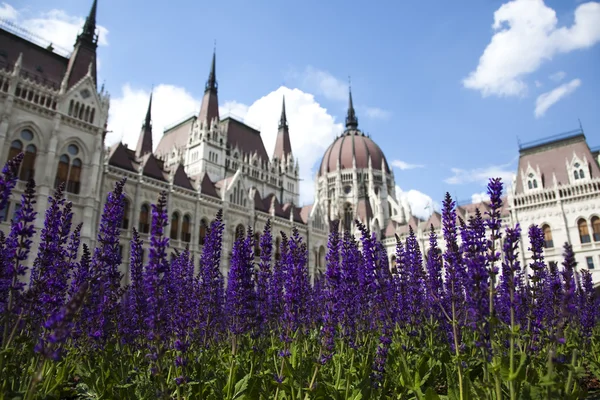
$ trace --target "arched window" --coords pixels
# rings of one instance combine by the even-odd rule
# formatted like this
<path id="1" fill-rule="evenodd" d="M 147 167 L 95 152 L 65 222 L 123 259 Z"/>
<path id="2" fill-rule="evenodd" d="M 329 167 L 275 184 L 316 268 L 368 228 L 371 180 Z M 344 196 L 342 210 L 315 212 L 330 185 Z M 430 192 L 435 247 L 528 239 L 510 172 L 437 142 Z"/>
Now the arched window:
<path id="1" fill-rule="evenodd" d="M 130 202 L 126 199 L 124 199 L 123 204 L 123 216 L 121 222 L 121 228 L 125 230 L 129 229 L 129 214 Z"/>
<path id="2" fill-rule="evenodd" d="M 574 172 L 574 178 L 575 180 L 579 179 L 579 173 L 576 169 Z"/>
<path id="3" fill-rule="evenodd" d="M 580 169 L 579 172 L 579 176 L 581 179 L 585 178 L 585 175 L 583 169 Z"/>
<path id="4" fill-rule="evenodd" d="M 530 181 L 528 181 L 528 189 L 532 189 L 532 182 Z"/>
<path id="5" fill-rule="evenodd" d="M 55 181 L 55 188 L 57 188 L 60 184 L 64 182 L 66 187 L 66 191 L 70 193 L 79 194 L 81 186 L 81 179 L 82 161 L 77 156 L 79 153 L 79 149 L 76 145 L 72 144 L 67 147 L 67 153 L 60 155 Z"/>
<path id="6" fill-rule="evenodd" d="M 553 248 L 553 242 L 551 228 L 546 224 L 542 226 L 542 228 L 544 236 L 544 247 L 547 248 Z"/>
<path id="7" fill-rule="evenodd" d="M 592 229 L 593 233 L 593 240 L 596 242 L 600 242 L 600 218 L 597 216 L 595 216 L 591 218 Z"/>
<path id="8" fill-rule="evenodd" d="M 205 243 L 207 232 L 208 225 L 206 219 L 202 219 L 200 222 L 199 233 L 199 245 L 204 245 Z"/>
<path id="9" fill-rule="evenodd" d="M 281 254 L 280 243 L 281 245 L 280 239 L 279 237 L 276 238 L 275 247 L 275 260 L 279 260 L 281 258 Z"/>
<path id="10" fill-rule="evenodd" d="M 183 219 L 182 228 L 182 240 L 188 244 L 191 240 L 191 219 L 189 215 L 185 215 Z"/>
<path id="11" fill-rule="evenodd" d="M 254 235 L 254 253 L 256 257 L 260 257 L 261 253 L 260 242 L 260 235 L 257 231 Z"/>
<path id="12" fill-rule="evenodd" d="M 344 230 L 346 231 L 350 231 L 351 229 L 353 218 L 352 206 L 348 203 L 347 203 L 344 208 Z"/>
<path id="13" fill-rule="evenodd" d="M 138 229 L 140 233 L 144 233 L 145 234 L 149 233 L 150 227 L 150 209 L 148 205 L 147 204 L 143 204 L 140 211 L 139 224 Z"/>
<path id="14" fill-rule="evenodd" d="M 20 153 L 24 151 L 24 157 L 21 163 L 18 178 L 22 180 L 26 181 L 34 177 L 35 169 L 35 164 L 37 153 L 37 148 L 32 142 L 34 138 L 33 133 L 27 129 L 21 131 L 19 139 L 12 142 L 10 147 L 8 159 L 10 160 Z"/>
<path id="15" fill-rule="evenodd" d="M 320 246 L 319 253 L 318 266 L 319 268 L 323 269 L 325 268 L 326 256 L 326 251 L 324 246 Z"/>
<path id="16" fill-rule="evenodd" d="M 236 227 L 234 240 L 239 238 L 243 238 L 245 234 L 245 229 L 243 225 L 241 224 Z"/>
<path id="17" fill-rule="evenodd" d="M 581 243 L 590 243 L 590 237 L 586 220 L 582 218 L 580 218 L 577 223 Z"/>
<path id="18" fill-rule="evenodd" d="M 534 179 L 533 182 L 533 187 L 536 188 L 538 187 L 537 180 Z"/>
<path id="19" fill-rule="evenodd" d="M 179 224 L 179 214 L 175 211 L 172 215 L 170 231 L 170 238 L 174 240 L 178 240 Z"/>

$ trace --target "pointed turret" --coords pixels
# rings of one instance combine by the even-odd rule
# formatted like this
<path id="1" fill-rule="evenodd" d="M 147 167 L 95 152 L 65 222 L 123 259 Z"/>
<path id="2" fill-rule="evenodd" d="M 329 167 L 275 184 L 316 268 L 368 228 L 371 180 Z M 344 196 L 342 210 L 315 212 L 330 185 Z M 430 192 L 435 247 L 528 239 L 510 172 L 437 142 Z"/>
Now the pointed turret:
<path id="1" fill-rule="evenodd" d="M 219 114 L 218 99 L 217 95 L 218 87 L 216 76 L 216 49 L 213 53 L 211 67 L 208 79 L 206 83 L 204 96 L 202 102 L 199 117 L 200 122 L 206 122 L 211 123 L 215 118 L 219 119 Z"/>
<path id="2" fill-rule="evenodd" d="M 78 35 L 73 52 L 70 58 L 64 79 L 63 90 L 66 90 L 78 82 L 88 74 L 88 68 L 89 73 L 93 80 L 95 85 L 97 85 L 97 76 L 96 53 L 98 42 L 98 36 L 96 30 L 97 0 L 94 0 L 90 12 L 85 21 L 82 32 Z"/>
<path id="3" fill-rule="evenodd" d="M 349 103 L 346 120 L 346 128 L 349 129 L 357 129 L 358 127 L 358 120 L 354 109 L 352 96 L 351 87 L 349 87 Z"/>
<path id="4" fill-rule="evenodd" d="M 136 149 L 136 156 L 141 157 L 152 152 L 153 147 L 152 134 L 151 111 L 152 103 L 152 92 L 150 96 L 147 112 L 139 137 Z"/>
<path id="5" fill-rule="evenodd" d="M 292 154 L 292 151 L 288 125 L 287 120 L 285 102 L 285 98 L 283 96 L 281 118 L 280 116 L 279 126 L 273 157 L 281 160 L 287 157 Z"/>

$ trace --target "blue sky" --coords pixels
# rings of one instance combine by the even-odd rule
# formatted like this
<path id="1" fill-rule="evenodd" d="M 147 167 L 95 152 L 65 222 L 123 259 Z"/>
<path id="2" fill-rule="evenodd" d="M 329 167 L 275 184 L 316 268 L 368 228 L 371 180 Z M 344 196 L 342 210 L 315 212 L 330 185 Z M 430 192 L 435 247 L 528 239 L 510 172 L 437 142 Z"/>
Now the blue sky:
<path id="1" fill-rule="evenodd" d="M 98 22 L 102 27 L 99 74 L 111 96 L 111 126 L 114 131 L 110 140 L 136 141 L 151 85 L 155 85 L 155 127 L 167 125 L 195 111 L 203 92 L 215 39 L 217 43 L 217 73 L 222 110 L 245 118 L 264 132 L 267 151 L 271 152 L 276 122 L 280 112 L 281 94 L 286 94 L 294 149 L 301 160 L 303 200 L 308 201 L 312 192 L 310 167 L 317 168 L 323 150 L 342 129 L 346 108 L 347 81 L 349 74 L 360 125 L 384 150 L 389 162 L 393 164 L 396 181 L 417 209 L 430 201 L 428 196 L 438 203 L 446 190 L 461 201 L 485 190 L 486 175 L 509 176 L 517 170 L 518 141 L 534 140 L 578 128 L 580 119 L 591 147 L 600 146 L 600 3 L 571 0 L 521 0 L 511 1 L 479 0 L 411 2 L 383 1 L 373 3 L 340 1 L 267 2 L 225 1 L 203 2 L 180 0 L 169 3 L 154 3 L 138 0 L 98 0 Z M 2 3 L 1 16 L 15 20 L 36 33 L 70 47 L 75 33 L 89 10 L 92 0 L 20 0 Z"/>

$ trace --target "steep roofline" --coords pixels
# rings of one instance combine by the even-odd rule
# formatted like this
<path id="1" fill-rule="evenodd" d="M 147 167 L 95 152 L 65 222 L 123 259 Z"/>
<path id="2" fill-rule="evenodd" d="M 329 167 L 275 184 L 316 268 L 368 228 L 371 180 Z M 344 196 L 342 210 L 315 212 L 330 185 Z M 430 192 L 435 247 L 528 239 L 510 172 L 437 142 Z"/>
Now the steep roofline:
<path id="1" fill-rule="evenodd" d="M 166 134 L 170 133 L 169 131 L 173 130 L 188 122 L 192 119 L 196 119 L 196 114 L 192 113 L 184 119 L 166 126 L 163 129 L 163 135 Z"/>
<path id="2" fill-rule="evenodd" d="M 532 141 L 524 143 L 519 145 L 519 151 L 521 156 L 540 152 L 549 150 L 557 145 L 564 145 L 586 140 L 583 130 L 579 128 L 574 130 Z"/>
<path id="3" fill-rule="evenodd" d="M 224 123 L 228 121 L 229 120 L 231 120 L 248 128 L 253 131 L 257 134 L 260 135 L 261 133 L 259 130 L 249 125 L 244 122 L 237 119 L 231 116 L 228 116 L 220 120 L 220 123 Z"/>
<path id="4" fill-rule="evenodd" d="M 54 50 L 50 50 L 33 40 L 42 41 L 43 39 L 24 28 L 4 19 L 0 19 L 0 29 L 16 39 L 24 42 L 50 54 L 60 60 L 68 62 L 72 51 L 68 51 L 68 50 L 52 43 L 48 41 L 48 45 L 52 45 Z M 65 55 L 55 52 L 56 49 L 66 54 Z"/>

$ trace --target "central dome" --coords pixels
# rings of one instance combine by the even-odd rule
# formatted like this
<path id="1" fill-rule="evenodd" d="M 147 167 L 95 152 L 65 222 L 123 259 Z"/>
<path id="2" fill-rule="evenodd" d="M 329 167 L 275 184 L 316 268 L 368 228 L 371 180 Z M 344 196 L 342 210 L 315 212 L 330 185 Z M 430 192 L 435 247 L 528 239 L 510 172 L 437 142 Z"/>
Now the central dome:
<path id="1" fill-rule="evenodd" d="M 382 150 L 373 140 L 357 129 L 347 129 L 344 133 L 333 142 L 325 152 L 317 175 L 322 176 L 337 169 L 338 162 L 341 169 L 353 169 L 353 159 L 356 159 L 356 169 L 365 169 L 369 167 L 369 160 L 370 158 L 373 170 L 382 170 L 383 167 L 386 173 L 390 172 L 389 166 Z"/>

